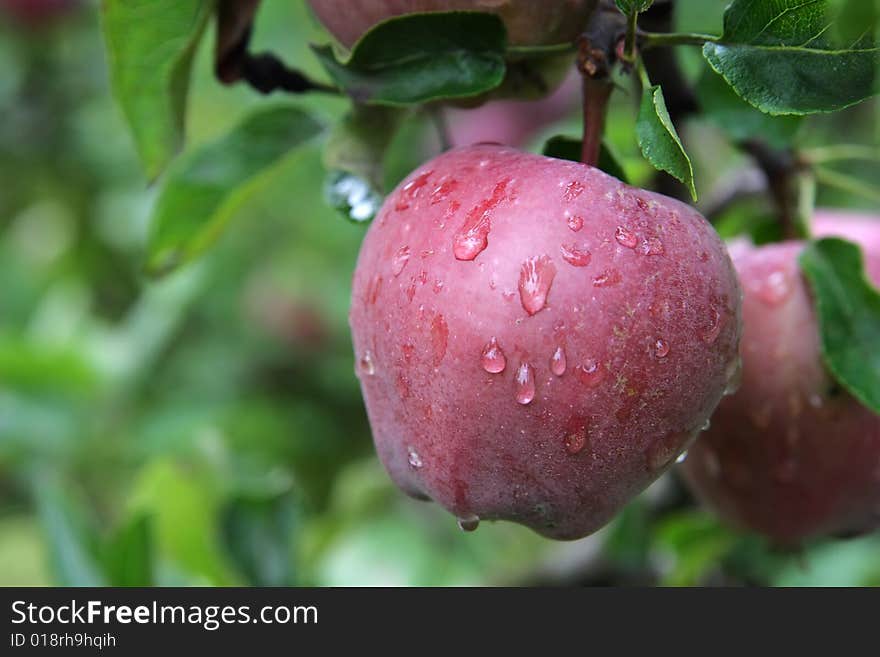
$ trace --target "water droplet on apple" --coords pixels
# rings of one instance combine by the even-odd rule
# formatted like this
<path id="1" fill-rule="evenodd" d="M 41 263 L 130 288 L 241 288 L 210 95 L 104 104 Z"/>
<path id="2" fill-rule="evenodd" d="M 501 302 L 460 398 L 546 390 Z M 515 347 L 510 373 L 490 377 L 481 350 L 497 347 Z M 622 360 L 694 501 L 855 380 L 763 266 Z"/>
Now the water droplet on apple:
<path id="1" fill-rule="evenodd" d="M 408 448 L 408 461 L 409 465 L 415 469 L 419 469 L 423 466 L 423 462 L 420 456 L 413 447 Z"/>
<path id="2" fill-rule="evenodd" d="M 399 276 L 410 259 L 410 248 L 407 246 L 403 246 L 397 251 L 392 260 L 391 266 L 392 272 L 395 277 Z"/>
<path id="3" fill-rule="evenodd" d="M 605 377 L 605 370 L 601 363 L 593 359 L 589 359 L 577 368 L 577 375 L 579 380 L 585 385 L 591 388 L 596 387 L 602 383 Z"/>
<path id="4" fill-rule="evenodd" d="M 494 374 L 503 372 L 506 366 L 506 358 L 502 350 L 499 346 L 495 337 L 492 337 L 483 350 L 481 356 L 481 363 L 482 367 L 486 372 Z"/>
<path id="5" fill-rule="evenodd" d="M 469 516 L 458 518 L 457 522 L 459 527 L 462 531 L 469 532 L 473 532 L 478 528 L 480 521 L 479 517 L 475 515 L 469 515 Z"/>
<path id="6" fill-rule="evenodd" d="M 548 295 L 556 273 L 556 269 L 551 260 L 546 256 L 532 257 L 522 264 L 518 286 L 522 305 L 529 315 L 534 315 L 545 307 Z"/>
<path id="7" fill-rule="evenodd" d="M 563 199 L 567 202 L 571 202 L 580 196 L 584 190 L 584 185 L 577 181 L 572 181 L 567 184 L 563 193 Z"/>
<path id="8" fill-rule="evenodd" d="M 527 363 L 522 362 L 517 370 L 515 380 L 516 393 L 515 398 L 518 403 L 524 405 L 530 404 L 534 399 L 536 391 L 534 377 L 534 372 L 532 366 Z"/>
<path id="9" fill-rule="evenodd" d="M 570 424 L 565 436 L 564 443 L 565 448 L 568 453 L 574 455 L 579 453 L 583 450 L 587 443 L 588 433 L 586 423 L 579 420 L 575 420 Z"/>
<path id="10" fill-rule="evenodd" d="M 638 242 L 638 239 L 636 235 L 624 226 L 618 226 L 615 233 L 615 240 L 623 246 L 627 248 L 635 248 Z"/>
<path id="11" fill-rule="evenodd" d="M 743 368 L 742 365 L 742 358 L 738 355 L 728 364 L 725 375 L 726 375 L 726 387 L 724 391 L 724 396 L 729 396 L 735 394 L 741 385 Z"/>
<path id="12" fill-rule="evenodd" d="M 686 450 L 680 454 L 676 459 L 675 463 L 678 464 L 682 464 L 687 460 L 688 456 L 688 451 Z"/>
<path id="13" fill-rule="evenodd" d="M 654 351 L 655 355 L 659 358 L 665 358 L 669 353 L 670 347 L 668 342 L 662 338 L 658 338 L 654 344 Z"/>
<path id="14" fill-rule="evenodd" d="M 550 362 L 550 369 L 553 374 L 559 377 L 563 376 L 566 370 L 567 364 L 565 350 L 559 345 L 552 356 Z"/>
<path id="15" fill-rule="evenodd" d="M 368 376 L 371 376 L 375 374 L 375 366 L 371 352 L 368 349 L 359 360 L 359 364 L 360 372 Z"/>
<path id="16" fill-rule="evenodd" d="M 432 321 L 431 328 L 431 343 L 434 367 L 439 366 L 445 356 L 447 348 L 449 329 L 443 315 L 438 313 Z"/>
<path id="17" fill-rule="evenodd" d="M 711 316 L 711 323 L 709 327 L 700 333 L 701 339 L 707 344 L 713 344 L 717 339 L 721 330 L 721 315 L 717 308 L 713 307 L 710 312 Z"/>
<path id="18" fill-rule="evenodd" d="M 589 265 L 591 258 L 590 250 L 573 245 L 562 245 L 560 248 L 563 259 L 569 264 L 576 267 L 583 267 Z"/>
<path id="19" fill-rule="evenodd" d="M 510 180 L 502 180 L 496 184 L 491 196 L 483 200 L 469 211 L 463 224 L 453 238 L 453 253 L 456 259 L 464 261 L 474 260 L 488 245 L 488 236 L 491 230 L 491 213 L 506 197 L 506 190 Z"/>
<path id="20" fill-rule="evenodd" d="M 593 281 L 593 285 L 596 287 L 609 287 L 620 283 L 622 279 L 621 275 L 616 269 L 609 269 L 596 276 Z"/>
<path id="21" fill-rule="evenodd" d="M 657 237 L 650 237 L 643 240 L 640 249 L 642 254 L 648 256 L 654 256 L 663 255 L 665 252 L 665 248 L 662 241 Z"/>

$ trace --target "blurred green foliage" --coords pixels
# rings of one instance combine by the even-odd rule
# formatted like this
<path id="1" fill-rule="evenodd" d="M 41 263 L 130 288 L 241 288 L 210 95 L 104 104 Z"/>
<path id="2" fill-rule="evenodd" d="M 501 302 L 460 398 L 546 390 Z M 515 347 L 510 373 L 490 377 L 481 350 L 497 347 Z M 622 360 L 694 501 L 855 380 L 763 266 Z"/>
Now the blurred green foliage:
<path id="1" fill-rule="evenodd" d="M 515 525 L 484 523 L 475 534 L 463 534 L 443 510 L 404 498 L 391 484 L 374 455 L 353 366 L 347 323 L 350 278 L 364 227 L 344 221 L 324 203 L 321 145 L 313 143 L 285 160 L 269 181 L 239 209 L 217 247 L 191 267 L 155 283 L 142 274 L 155 189 L 149 185 L 110 93 L 94 5 L 43 30 L 0 23 L 0 315 L 0 584 L 117 585 L 273 585 L 692 584 L 880 585 L 880 536 L 822 541 L 797 554 L 777 552 L 757 537 L 738 534 L 695 507 L 671 475 L 653 486 L 606 529 L 583 541 L 553 544 Z M 243 87 L 222 87 L 211 76 L 211 38 L 196 53 L 187 148 L 221 137 L 265 99 Z M 322 77 L 307 44 L 326 41 L 301 2 L 266 1 L 256 27 L 255 44 Z M 697 118 L 682 129 L 702 189 L 709 189 L 743 162 L 712 123 Z M 625 94 L 616 94 L 606 137 L 634 184 L 650 179 L 634 138 L 636 104 Z M 424 117 L 412 116 L 392 145 L 385 178 L 395 182 L 436 146 Z M 838 116 L 812 120 L 807 142 L 822 143 L 823 135 L 844 130 L 850 142 L 871 137 L 878 106 L 868 103 Z M 329 125 L 348 110 L 340 99 L 317 96 L 294 100 Z M 725 2 L 692 1 L 700 18 L 687 28 L 713 31 Z M 729 210 L 725 225 L 747 228 L 767 207 L 758 201 Z M 577 135 L 576 115 L 545 131 Z M 825 204 L 854 205 L 851 198 L 824 193 Z"/>

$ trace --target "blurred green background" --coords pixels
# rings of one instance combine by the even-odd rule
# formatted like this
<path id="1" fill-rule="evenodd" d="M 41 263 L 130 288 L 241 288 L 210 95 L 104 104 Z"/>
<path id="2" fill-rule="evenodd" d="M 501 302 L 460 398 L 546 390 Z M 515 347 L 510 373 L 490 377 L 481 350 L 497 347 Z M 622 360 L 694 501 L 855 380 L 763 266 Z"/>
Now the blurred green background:
<path id="1" fill-rule="evenodd" d="M 241 207 L 219 245 L 195 265 L 155 283 L 141 272 L 150 211 L 157 192 L 145 180 L 128 133 L 109 92 L 96 3 L 84 2 L 82 8 L 42 27 L 0 20 L 0 585 L 326 585 L 665 584 L 880 585 L 880 536 L 817 542 L 798 553 L 778 552 L 756 537 L 733 532 L 694 505 L 671 474 L 658 482 L 603 531 L 579 542 L 554 544 L 512 524 L 485 523 L 473 534 L 460 533 L 453 518 L 435 506 L 409 500 L 394 489 L 375 457 L 355 375 L 347 323 L 350 278 L 364 227 L 343 220 L 324 203 L 320 142 L 299 151 Z M 189 106 L 188 148 L 222 135 L 250 109 L 270 101 L 243 87 L 222 87 L 212 78 L 212 37 L 199 49 Z M 300 1 L 265 0 L 253 40 L 257 50 L 270 50 L 320 77 L 307 43 L 327 41 Z M 698 119 L 682 126 L 703 193 L 747 165 L 716 126 Z M 841 115 L 812 119 L 799 138 L 813 144 L 844 131 L 848 142 L 876 141 L 877 103 L 866 103 Z M 609 138 L 634 181 L 646 184 L 650 172 L 636 153 L 633 98 L 621 92 L 610 115 Z M 410 118 L 392 149 L 387 175 L 392 183 L 437 148 L 426 119 Z M 692 0 L 681 4 L 679 22 L 687 29 L 718 32 L 724 1 Z M 761 197 L 740 204 L 719 219 L 730 234 L 770 213 Z M 340 99 L 315 96 L 295 100 L 330 124 L 347 109 Z M 578 131 L 574 104 L 567 116 L 531 135 L 533 148 L 548 134 Z M 822 204 L 872 207 L 847 195 L 822 191 Z M 695 79 L 701 70 L 692 52 L 684 62 Z"/>

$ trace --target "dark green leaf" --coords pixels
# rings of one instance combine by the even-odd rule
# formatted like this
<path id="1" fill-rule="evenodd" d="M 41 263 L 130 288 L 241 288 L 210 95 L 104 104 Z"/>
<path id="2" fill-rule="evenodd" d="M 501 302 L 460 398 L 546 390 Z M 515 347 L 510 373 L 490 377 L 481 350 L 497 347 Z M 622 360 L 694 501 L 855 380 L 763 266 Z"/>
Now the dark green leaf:
<path id="1" fill-rule="evenodd" d="M 639 145 L 645 157 L 655 168 L 665 171 L 689 187 L 693 200 L 697 199 L 692 166 L 668 113 L 662 91 L 658 85 L 644 88 L 636 129 Z"/>
<path id="2" fill-rule="evenodd" d="M 182 146 L 187 92 L 193 55 L 202 35 L 213 5 L 210 0 L 103 0 L 103 29 L 107 50 L 113 91 L 132 131 L 138 152 L 149 177 L 154 179 Z"/>
<path id="3" fill-rule="evenodd" d="M 154 211 L 147 269 L 154 274 L 162 274 L 196 257 L 218 237 L 233 212 L 280 164 L 291 151 L 319 133 L 321 126 L 298 108 L 283 106 L 254 113 L 227 135 L 186 155 L 172 167 Z"/>
<path id="4" fill-rule="evenodd" d="M 818 317 L 823 354 L 826 364 L 839 383 L 874 412 L 880 413 L 880 302 L 880 292 L 868 282 L 861 252 L 857 245 L 837 238 L 826 238 L 809 244 L 800 257 L 800 264 L 812 288 Z"/>
<path id="5" fill-rule="evenodd" d="M 654 0 L 615 0 L 617 6 L 623 14 L 630 15 L 633 13 L 640 13 L 645 11 L 653 4 Z"/>
<path id="6" fill-rule="evenodd" d="M 789 147 L 802 122 L 802 118 L 798 116 L 773 116 L 763 113 L 746 102 L 719 76 L 709 71 L 701 77 L 695 89 L 704 115 L 715 123 L 732 140 L 736 142 L 757 138 L 775 148 Z"/>
<path id="7" fill-rule="evenodd" d="M 804 114 L 838 110 L 861 101 L 877 92 L 877 59 L 880 52 L 876 46 L 871 25 L 853 38 L 845 38 L 835 30 L 835 17 L 828 0 L 734 0 L 725 13 L 724 32 L 719 41 L 706 43 L 702 51 L 713 69 L 724 77 L 740 96 L 762 111 L 771 114 Z"/>
<path id="8" fill-rule="evenodd" d="M 140 587 L 153 585 L 152 540 L 152 529 L 149 517 L 143 514 L 138 514 L 111 536 L 105 547 L 103 561 L 112 586 Z"/>
<path id="9" fill-rule="evenodd" d="M 466 12 L 438 12 L 397 17 L 381 23 L 364 35 L 355 45 L 348 61 L 340 61 L 330 46 L 314 47 L 315 53 L 336 84 L 359 103 L 399 105 L 422 103 L 445 98 L 462 98 L 478 95 L 496 87 L 504 80 L 505 66 L 506 31 L 500 17 L 490 14 Z"/>
<path id="10" fill-rule="evenodd" d="M 295 512 L 289 495 L 268 497 L 239 497 L 228 503 L 222 513 L 221 526 L 224 543 L 237 568 L 252 586 L 290 586 L 293 582 L 292 555 L 292 540 L 295 518 Z"/>
<path id="11" fill-rule="evenodd" d="M 581 157 L 582 140 L 560 135 L 549 138 L 542 151 L 545 156 L 579 162 Z M 628 182 L 626 174 L 621 164 L 605 143 L 601 144 L 598 168 L 624 182 Z"/>

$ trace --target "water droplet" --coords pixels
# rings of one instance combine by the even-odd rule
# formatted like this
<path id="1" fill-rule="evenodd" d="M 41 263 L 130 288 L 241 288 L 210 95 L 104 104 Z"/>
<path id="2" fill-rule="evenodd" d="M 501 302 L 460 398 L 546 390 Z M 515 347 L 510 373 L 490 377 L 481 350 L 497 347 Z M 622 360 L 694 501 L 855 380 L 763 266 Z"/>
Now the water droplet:
<path id="1" fill-rule="evenodd" d="M 588 435 L 587 424 L 582 419 L 575 417 L 568 424 L 564 440 L 564 445 L 567 452 L 572 455 L 580 453 L 587 444 Z"/>
<path id="2" fill-rule="evenodd" d="M 556 349 L 551 358 L 550 365 L 551 372 L 555 375 L 559 377 L 563 376 L 567 368 L 566 355 L 564 350 L 561 346 Z"/>
<path id="3" fill-rule="evenodd" d="M 721 319 L 721 315 L 717 308 L 712 308 L 710 312 L 712 318 L 710 326 L 700 334 L 701 339 L 707 344 L 713 344 L 717 339 L 720 333 L 722 324 Z"/>
<path id="4" fill-rule="evenodd" d="M 570 215 L 567 219 L 567 223 L 569 228 L 574 232 L 578 232 L 582 229 L 584 225 L 584 220 L 582 216 L 576 215 Z"/>
<path id="5" fill-rule="evenodd" d="M 521 302 L 523 307 L 529 315 L 534 315 L 545 307 L 548 295 L 556 273 L 556 269 L 551 260 L 546 255 L 529 259 L 523 263 L 518 284 Z"/>
<path id="6" fill-rule="evenodd" d="M 624 226 L 618 226 L 615 233 L 615 240 L 623 246 L 627 248 L 635 248 L 638 243 L 638 239 L 636 235 Z"/>
<path id="7" fill-rule="evenodd" d="M 665 358 L 669 354 L 670 348 L 669 343 L 665 340 L 659 337 L 654 344 L 654 351 L 655 355 L 659 358 Z"/>
<path id="8" fill-rule="evenodd" d="M 367 376 L 371 376 L 375 374 L 375 366 L 371 352 L 368 349 L 359 360 L 360 371 Z"/>
<path id="9" fill-rule="evenodd" d="M 609 287 L 620 283 L 622 279 L 621 275 L 616 269 L 610 269 L 603 272 L 594 278 L 593 283 L 594 287 Z"/>
<path id="10" fill-rule="evenodd" d="M 682 464 L 687 460 L 688 456 L 688 452 L 687 450 L 683 452 L 676 458 L 676 459 L 675 463 L 680 465 L 681 464 Z"/>
<path id="11" fill-rule="evenodd" d="M 447 348 L 449 329 L 443 315 L 438 313 L 432 321 L 431 328 L 431 342 L 433 357 L 433 367 L 439 366 L 445 356 Z"/>
<path id="12" fill-rule="evenodd" d="M 395 211 L 402 211 L 410 208 L 411 204 L 416 200 L 422 189 L 428 184 L 428 180 L 434 171 L 426 171 L 406 183 L 401 190 L 395 205 Z"/>
<path id="13" fill-rule="evenodd" d="M 397 251 L 392 260 L 391 266 L 392 272 L 395 277 L 399 276 L 410 259 L 410 248 L 407 246 L 403 246 Z"/>
<path id="14" fill-rule="evenodd" d="M 415 450 L 414 448 L 410 447 L 408 450 L 408 462 L 410 466 L 416 469 L 423 467 L 423 462 L 419 454 Z"/>
<path id="15" fill-rule="evenodd" d="M 677 433 L 671 433 L 666 436 L 654 442 L 649 448 L 647 454 L 647 463 L 649 470 L 653 472 L 666 467 L 677 457 L 682 446 L 687 444 L 691 434 Z"/>
<path id="16" fill-rule="evenodd" d="M 488 236 L 491 230 L 491 212 L 504 200 L 509 180 L 502 180 L 495 187 L 491 196 L 478 204 L 469 211 L 463 224 L 453 239 L 453 252 L 456 259 L 464 261 L 474 260 L 488 245 Z"/>
<path id="17" fill-rule="evenodd" d="M 788 298 L 792 291 L 792 286 L 785 272 L 781 271 L 774 271 L 758 286 L 757 293 L 759 299 L 768 305 L 777 306 L 781 304 Z"/>
<path id="18" fill-rule="evenodd" d="M 605 377 L 605 370 L 601 363 L 593 359 L 589 359 L 577 368 L 578 379 L 585 385 L 591 388 L 596 387 L 602 383 Z"/>
<path id="19" fill-rule="evenodd" d="M 489 373 L 496 374 L 502 372 L 506 367 L 506 358 L 502 350 L 498 345 L 496 338 L 493 336 L 483 349 L 481 356 L 481 364 L 484 370 Z"/>
<path id="20" fill-rule="evenodd" d="M 515 379 L 516 393 L 515 397 L 518 404 L 526 405 L 532 402 L 534 398 L 536 389 L 535 390 L 534 372 L 532 366 L 527 363 L 522 362 L 517 370 Z"/>
<path id="21" fill-rule="evenodd" d="M 567 184 L 563 193 L 563 199 L 568 202 L 571 202 L 581 195 L 585 189 L 583 184 L 577 181 L 572 181 Z"/>
<path id="22" fill-rule="evenodd" d="M 350 220 L 359 223 L 369 221 L 378 213 L 383 201 L 382 197 L 372 189 L 368 182 L 354 175 L 343 172 L 335 172 L 330 174 L 325 190 L 325 195 L 330 206 L 338 210 Z"/>
<path id="23" fill-rule="evenodd" d="M 707 418 L 701 425 L 699 430 L 700 432 L 704 432 L 710 429 L 711 425 L 711 419 Z"/>
<path id="24" fill-rule="evenodd" d="M 469 516 L 458 518 L 457 522 L 459 527 L 462 531 L 469 532 L 473 532 L 478 528 L 480 521 L 479 517 L 475 515 L 469 515 Z"/>
<path id="25" fill-rule="evenodd" d="M 431 191 L 430 202 L 431 205 L 436 205 L 444 201 L 458 186 L 458 181 L 454 179 L 445 179 Z"/>
<path id="26" fill-rule="evenodd" d="M 641 252 L 643 255 L 650 256 L 662 255 L 666 252 L 662 241 L 656 237 L 650 237 L 643 240 L 641 246 Z"/>
<path id="27" fill-rule="evenodd" d="M 432 289 L 435 294 L 439 294 L 442 290 L 444 286 L 444 284 L 442 280 L 438 279 L 436 279 L 433 284 Z"/>
<path id="28" fill-rule="evenodd" d="M 735 394 L 739 388 L 742 382 L 742 374 L 743 370 L 741 357 L 737 356 L 728 364 L 725 375 L 726 375 L 726 387 L 724 391 L 724 396 L 729 396 Z"/>
<path id="29" fill-rule="evenodd" d="M 365 294 L 365 303 L 369 305 L 375 305 L 382 287 L 383 280 L 382 277 L 377 275 L 371 280 L 366 289 Z"/>
<path id="30" fill-rule="evenodd" d="M 575 245 L 562 245 L 560 248 L 563 259 L 572 266 L 581 267 L 587 266 L 591 260 L 591 253 L 587 249 L 579 247 Z"/>

